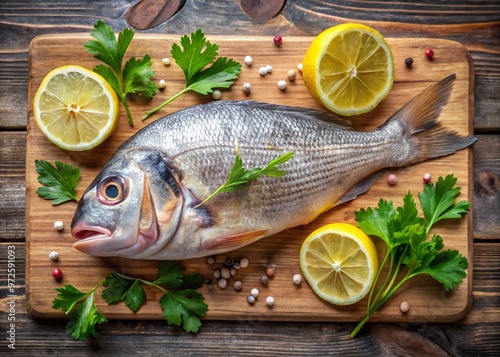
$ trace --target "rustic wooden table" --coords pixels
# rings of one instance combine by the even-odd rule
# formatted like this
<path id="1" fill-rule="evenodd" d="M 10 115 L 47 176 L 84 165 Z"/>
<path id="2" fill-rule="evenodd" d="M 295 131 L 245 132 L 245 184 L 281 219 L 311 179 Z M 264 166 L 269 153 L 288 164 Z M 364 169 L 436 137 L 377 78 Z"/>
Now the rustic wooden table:
<path id="1" fill-rule="evenodd" d="M 405 0 L 396 2 L 291 0 L 266 2 L 229 0 L 208 1 L 194 0 L 99 0 L 95 1 L 57 0 L 0 2 L 0 219 L 0 341 L 0 355 L 119 355 L 143 353 L 169 355 L 320 355 L 495 356 L 500 353 L 500 200 L 498 192 L 500 181 L 500 4 L 497 0 L 438 2 L 416 2 Z M 38 34 L 89 32 L 97 18 L 102 18 L 117 31 L 132 25 L 141 33 L 185 34 L 201 27 L 207 34 L 314 36 L 324 29 L 339 23 L 354 21 L 374 26 L 386 37 L 411 37 L 444 38 L 460 42 L 471 52 L 475 70 L 475 114 L 474 131 L 479 140 L 474 147 L 473 308 L 465 319 L 454 323 L 369 323 L 356 339 L 348 337 L 355 323 L 319 323 L 247 321 L 205 321 L 199 334 L 191 335 L 169 326 L 164 321 L 112 321 L 99 327 L 102 339 L 83 342 L 74 341 L 65 331 L 66 321 L 34 319 L 27 314 L 25 291 L 25 208 L 26 122 L 28 106 L 28 52 L 30 41 Z M 15 246 L 15 298 L 11 298 L 7 286 L 8 250 Z M 15 316 L 15 350 L 9 348 L 9 331 Z"/>

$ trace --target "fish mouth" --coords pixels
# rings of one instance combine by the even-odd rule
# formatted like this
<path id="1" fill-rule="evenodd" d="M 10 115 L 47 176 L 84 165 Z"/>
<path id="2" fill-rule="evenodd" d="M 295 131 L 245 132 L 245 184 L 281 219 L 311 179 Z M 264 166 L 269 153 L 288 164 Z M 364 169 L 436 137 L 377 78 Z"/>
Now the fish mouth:
<path id="1" fill-rule="evenodd" d="M 112 234 L 111 231 L 102 227 L 92 226 L 85 226 L 77 226 L 73 227 L 71 232 L 73 236 L 79 241 L 84 240 L 89 241 L 87 240 L 92 240 L 106 238 L 110 238 Z"/>

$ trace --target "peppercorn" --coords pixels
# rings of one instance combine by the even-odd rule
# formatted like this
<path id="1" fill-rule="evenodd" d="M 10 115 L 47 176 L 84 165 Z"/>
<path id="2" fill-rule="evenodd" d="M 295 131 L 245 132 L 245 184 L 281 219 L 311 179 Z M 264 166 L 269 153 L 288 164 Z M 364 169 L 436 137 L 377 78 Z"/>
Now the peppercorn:
<path id="1" fill-rule="evenodd" d="M 58 268 L 57 268 L 53 270 L 52 275 L 55 280 L 59 280 L 62 279 L 63 275 L 62 271 Z"/>
<path id="2" fill-rule="evenodd" d="M 402 302 L 401 302 L 400 306 L 400 310 L 402 313 L 406 313 L 408 312 L 410 307 L 408 302 L 404 301 Z"/>
<path id="3" fill-rule="evenodd" d="M 209 265 L 213 265 L 214 264 L 216 260 L 215 256 L 211 256 L 207 258 L 207 262 Z"/>
<path id="4" fill-rule="evenodd" d="M 431 49 L 426 49 L 425 52 L 425 56 L 430 59 L 434 56 L 434 51 Z"/>
<path id="5" fill-rule="evenodd" d="M 234 259 L 231 257 L 227 257 L 224 262 L 225 267 L 229 268 L 233 266 L 234 262 Z"/>
<path id="6" fill-rule="evenodd" d="M 287 85 L 287 83 L 283 80 L 279 80 L 281 81 L 278 81 L 277 85 L 279 89 L 284 90 L 286 89 Z"/>
<path id="7" fill-rule="evenodd" d="M 216 90 L 213 91 L 212 96 L 213 99 L 217 100 L 221 99 L 221 91 L 216 89 Z"/>
<path id="8" fill-rule="evenodd" d="M 255 288 L 251 290 L 251 296 L 255 297 L 256 299 L 259 295 L 259 290 Z"/>
<path id="9" fill-rule="evenodd" d="M 242 282 L 238 280 L 239 281 L 235 281 L 233 284 L 233 286 L 234 290 L 239 291 L 242 289 Z"/>
<path id="10" fill-rule="evenodd" d="M 252 65 L 253 60 L 251 56 L 247 55 L 248 56 L 245 56 L 244 60 L 245 64 L 249 66 Z"/>
<path id="11" fill-rule="evenodd" d="M 227 287 L 227 280 L 223 278 L 222 278 L 218 280 L 218 284 L 219 288 L 224 289 Z"/>
<path id="12" fill-rule="evenodd" d="M 242 258 L 240 261 L 240 266 L 241 268 L 245 268 L 248 267 L 249 263 L 249 259 L 247 258 Z"/>
<path id="13" fill-rule="evenodd" d="M 270 307 L 272 307 L 274 304 L 274 298 L 272 296 L 268 296 L 266 299 L 266 304 Z"/>
<path id="14" fill-rule="evenodd" d="M 396 185 L 397 180 L 397 176 L 394 174 L 389 174 L 387 178 L 387 181 L 389 185 Z"/>
<path id="15" fill-rule="evenodd" d="M 242 89 L 244 93 L 248 95 L 249 93 L 250 95 L 251 89 L 251 84 L 249 83 L 244 83 Z"/>
<path id="16" fill-rule="evenodd" d="M 268 267 L 265 272 L 268 277 L 272 277 L 274 274 L 274 268 L 272 267 Z"/>
<path id="17" fill-rule="evenodd" d="M 296 71 L 292 69 L 287 72 L 287 77 L 290 82 L 296 81 L 295 80 L 297 76 L 297 75 Z"/>
<path id="18" fill-rule="evenodd" d="M 225 279 L 229 279 L 231 275 L 230 276 L 230 272 L 228 268 L 222 268 L 221 271 L 221 277 Z"/>
<path id="19" fill-rule="evenodd" d="M 250 305 L 251 304 L 255 303 L 256 300 L 254 296 L 250 295 L 247 296 L 247 301 Z"/>
<path id="20" fill-rule="evenodd" d="M 293 277 L 293 283 L 296 285 L 300 285 L 302 281 L 302 276 L 299 274 L 295 274 Z"/>
<path id="21" fill-rule="evenodd" d="M 410 67 L 413 63 L 413 58 L 409 57 L 405 59 L 405 63 L 407 67 Z"/>
<path id="22" fill-rule="evenodd" d="M 266 65 L 265 68 L 266 68 L 266 72 L 268 73 L 272 73 L 273 68 L 272 67 L 271 65 Z"/>
<path id="23" fill-rule="evenodd" d="M 54 261 L 57 261 L 59 256 L 59 253 L 57 251 L 53 251 L 49 254 L 49 258 Z"/>
<path id="24" fill-rule="evenodd" d="M 275 46 L 280 47 L 282 45 L 283 41 L 282 36 L 280 35 L 276 35 L 273 40 Z"/>
<path id="25" fill-rule="evenodd" d="M 426 173 L 425 175 L 424 173 L 423 179 L 424 183 L 429 183 L 431 181 L 431 177 L 430 173 Z"/>
<path id="26" fill-rule="evenodd" d="M 64 226 L 64 223 L 61 221 L 55 221 L 54 224 L 54 228 L 59 231 L 63 230 Z"/>
<path id="27" fill-rule="evenodd" d="M 266 275 L 262 275 L 260 281 L 262 285 L 267 285 L 269 281 L 269 277 Z"/>
<path id="28" fill-rule="evenodd" d="M 166 86 L 166 81 L 163 79 L 161 79 L 158 84 L 158 88 L 161 89 L 165 88 Z"/>
<path id="29" fill-rule="evenodd" d="M 165 66 L 169 66 L 170 64 L 170 59 L 168 58 L 163 58 L 162 61 Z"/>

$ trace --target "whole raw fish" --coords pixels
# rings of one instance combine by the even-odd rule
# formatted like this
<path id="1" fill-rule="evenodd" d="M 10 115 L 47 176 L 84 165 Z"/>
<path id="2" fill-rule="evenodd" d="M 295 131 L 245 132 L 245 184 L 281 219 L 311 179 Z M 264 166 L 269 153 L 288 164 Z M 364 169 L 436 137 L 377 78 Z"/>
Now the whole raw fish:
<path id="1" fill-rule="evenodd" d="M 73 247 L 94 256 L 120 256 L 137 259 L 185 259 L 220 253 L 236 249 L 288 228 L 309 223 L 321 213 L 366 191 L 373 183 L 372 174 L 384 168 L 402 166 L 453 153 L 474 143 L 475 137 L 462 137 L 442 127 L 436 120 L 449 97 L 455 76 L 452 75 L 422 92 L 387 120 L 383 125 L 372 132 L 358 132 L 350 130 L 338 119 L 322 111 L 247 101 L 216 101 L 179 111 L 156 121 L 139 131 L 121 146 L 90 185 L 80 201 L 72 222 L 72 234 L 77 240 Z M 195 207 L 227 180 L 237 150 L 247 168 L 264 167 L 268 162 L 284 153 L 294 151 L 293 158 L 280 167 L 288 173 L 282 177 L 263 177 L 250 183 L 242 190 L 219 194 L 201 206 Z"/>

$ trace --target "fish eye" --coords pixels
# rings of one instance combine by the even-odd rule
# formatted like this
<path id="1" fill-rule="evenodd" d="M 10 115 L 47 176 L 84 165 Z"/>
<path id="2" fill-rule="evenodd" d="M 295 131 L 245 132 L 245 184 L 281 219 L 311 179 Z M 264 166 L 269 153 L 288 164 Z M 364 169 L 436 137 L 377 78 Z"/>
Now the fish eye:
<path id="1" fill-rule="evenodd" d="M 106 178 L 100 182 L 97 188 L 97 196 L 99 200 L 103 203 L 108 205 L 112 205 L 117 204 L 123 201 L 126 196 L 127 192 L 127 188 L 126 181 L 122 177 L 118 176 L 112 176 Z"/>

